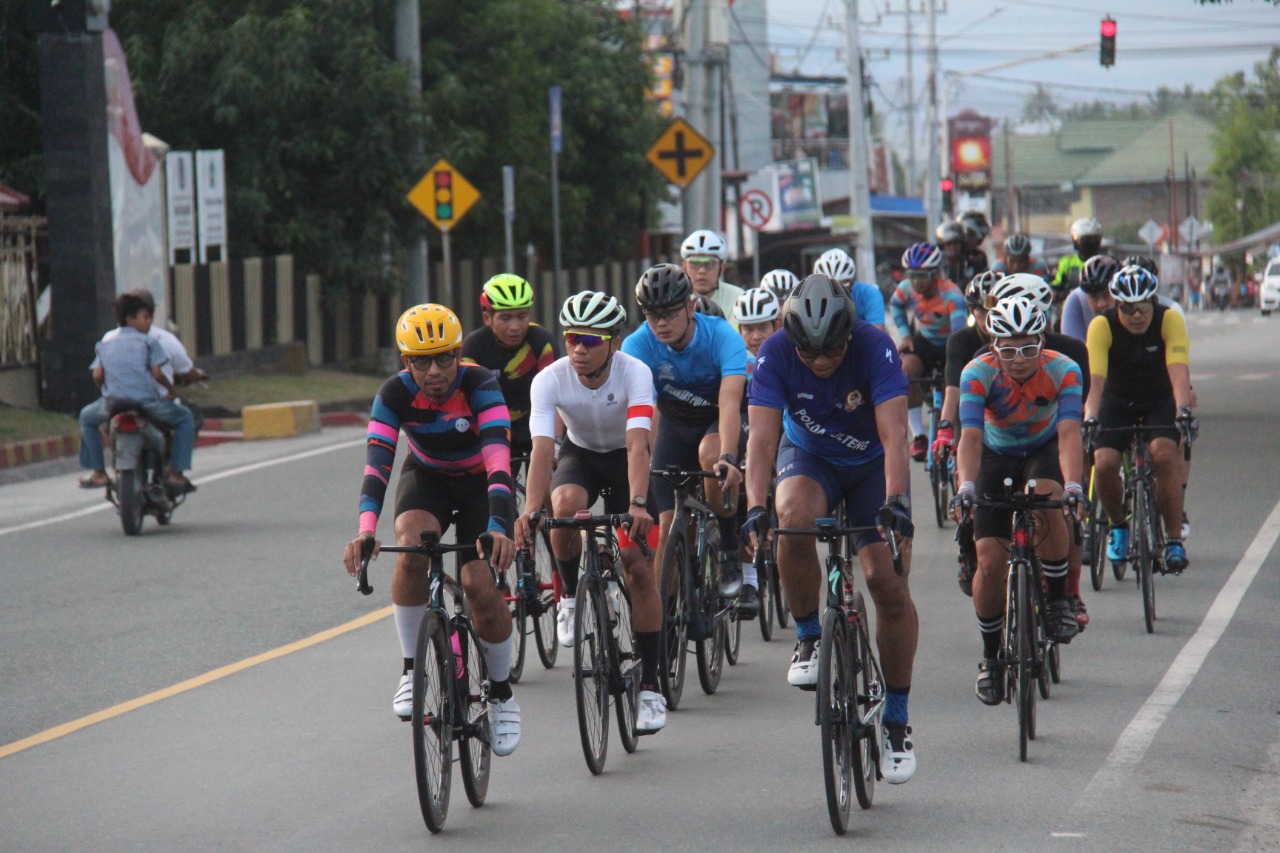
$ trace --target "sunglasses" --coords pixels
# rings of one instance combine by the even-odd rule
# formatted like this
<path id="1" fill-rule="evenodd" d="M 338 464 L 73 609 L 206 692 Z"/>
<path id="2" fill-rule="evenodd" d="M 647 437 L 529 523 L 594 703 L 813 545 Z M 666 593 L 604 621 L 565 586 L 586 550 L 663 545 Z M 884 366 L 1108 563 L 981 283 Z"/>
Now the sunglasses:
<path id="1" fill-rule="evenodd" d="M 1122 302 L 1117 305 L 1119 313 L 1131 316 L 1137 314 L 1148 314 L 1154 312 L 1154 307 L 1150 302 L 1136 303 L 1128 303 Z"/>
<path id="2" fill-rule="evenodd" d="M 642 313 L 646 319 L 656 323 L 664 321 L 671 321 L 686 310 L 686 306 L 682 304 L 662 309 L 642 309 Z"/>
<path id="3" fill-rule="evenodd" d="M 613 339 L 611 335 L 587 334 L 583 333 L 565 332 L 564 337 L 567 346 L 571 348 L 581 345 L 589 349 L 598 347 Z"/>
<path id="4" fill-rule="evenodd" d="M 814 361 L 820 358 L 825 357 L 832 360 L 837 360 L 841 358 L 847 349 L 847 344 L 842 344 L 837 347 L 829 349 L 817 351 L 809 350 L 798 347 L 795 348 L 797 353 L 802 360 L 807 361 Z"/>
<path id="5" fill-rule="evenodd" d="M 704 258 L 702 259 L 690 259 L 685 262 L 692 269 L 700 269 L 707 270 L 715 267 L 720 263 L 717 259 Z"/>
<path id="6" fill-rule="evenodd" d="M 454 364 L 458 357 L 458 350 L 451 350 L 451 351 L 435 355 L 428 355 L 412 356 L 408 358 L 409 363 L 417 369 L 426 372 L 433 363 L 440 369 L 448 369 Z"/>
<path id="7" fill-rule="evenodd" d="M 1042 347 L 1042 343 L 1024 345 L 1019 347 L 1008 346 L 1004 347 L 992 347 L 993 350 L 1002 360 L 1011 361 L 1020 356 L 1028 361 L 1038 357 Z"/>

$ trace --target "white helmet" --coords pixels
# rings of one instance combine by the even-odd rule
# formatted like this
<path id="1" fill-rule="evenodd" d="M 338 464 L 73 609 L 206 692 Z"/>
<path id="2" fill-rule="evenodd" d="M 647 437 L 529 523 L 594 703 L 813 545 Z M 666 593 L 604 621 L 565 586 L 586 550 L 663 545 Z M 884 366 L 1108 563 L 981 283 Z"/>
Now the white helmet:
<path id="1" fill-rule="evenodd" d="M 780 301 L 786 299 L 800 282 L 799 278 L 793 273 L 785 269 L 775 269 L 765 274 L 761 279 L 760 287 L 773 293 Z"/>
<path id="2" fill-rule="evenodd" d="M 1134 303 L 1149 301 L 1156 294 L 1158 287 L 1158 279 L 1145 269 L 1136 265 L 1130 265 L 1122 268 L 1114 275 L 1109 284 L 1109 289 L 1112 296 L 1121 302 Z"/>
<path id="3" fill-rule="evenodd" d="M 762 288 L 752 288 L 744 291 L 737 299 L 733 308 L 732 319 L 737 324 L 754 324 L 773 321 L 779 316 L 780 304 L 776 295 L 768 289 Z"/>
<path id="4" fill-rule="evenodd" d="M 624 326 L 627 319 L 626 310 L 614 297 L 605 293 L 592 291 L 583 291 L 568 298 L 563 305 L 559 317 L 559 323 L 568 328 L 588 328 L 600 330 L 611 330 Z"/>
<path id="5" fill-rule="evenodd" d="M 846 287 L 853 281 L 856 270 L 855 262 L 843 249 L 833 248 L 823 253 L 814 264 L 813 272 L 824 274 L 833 281 Z"/>
<path id="6" fill-rule="evenodd" d="M 1078 240 L 1084 237 L 1096 237 L 1101 238 L 1103 234 L 1103 230 L 1101 225 L 1097 219 L 1092 217 L 1083 217 L 1074 221 L 1070 228 L 1070 235 L 1073 240 Z"/>
<path id="7" fill-rule="evenodd" d="M 727 260 L 728 256 L 727 248 L 724 240 L 720 235 L 713 231 L 703 229 L 691 233 L 684 241 L 681 246 L 681 254 L 682 260 L 687 260 L 691 257 L 698 256 L 711 256 L 723 262 Z"/>
<path id="8" fill-rule="evenodd" d="M 990 295 L 994 301 L 999 302 L 1010 298 L 1019 297 L 1031 300 L 1040 311 L 1048 313 L 1053 303 L 1053 291 L 1041 276 L 1030 273 L 1014 273 L 997 281 L 991 286 Z"/>
<path id="9" fill-rule="evenodd" d="M 1004 338 L 1037 335 L 1044 331 L 1047 325 L 1045 314 L 1031 299 L 1016 296 L 999 301 L 988 313 L 986 319 L 986 330 L 994 338 Z"/>

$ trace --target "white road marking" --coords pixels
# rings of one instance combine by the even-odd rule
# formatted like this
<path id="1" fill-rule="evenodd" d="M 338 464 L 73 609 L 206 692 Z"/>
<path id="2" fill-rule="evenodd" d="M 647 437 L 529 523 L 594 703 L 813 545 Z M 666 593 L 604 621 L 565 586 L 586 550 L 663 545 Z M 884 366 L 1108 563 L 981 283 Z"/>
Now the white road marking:
<path id="1" fill-rule="evenodd" d="M 1269 380 L 1274 374 L 1272 373 L 1251 373 L 1247 374 L 1242 374 L 1236 378 L 1242 381 L 1250 381 Z"/>
<path id="2" fill-rule="evenodd" d="M 1109 803 L 1119 802 L 1132 774 L 1141 762 L 1162 725 L 1200 669 L 1232 619 L 1245 593 L 1280 535 L 1280 501 L 1274 507 L 1208 611 L 1196 633 L 1188 640 L 1156 688 L 1119 737 L 1114 747 L 1077 802 L 1076 810 L 1088 813 Z"/>

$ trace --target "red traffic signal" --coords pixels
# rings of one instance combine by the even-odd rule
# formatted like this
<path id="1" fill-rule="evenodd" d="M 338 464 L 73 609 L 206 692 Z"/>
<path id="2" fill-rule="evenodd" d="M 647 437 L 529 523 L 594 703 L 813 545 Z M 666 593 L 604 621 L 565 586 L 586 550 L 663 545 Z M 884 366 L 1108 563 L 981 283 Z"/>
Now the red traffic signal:
<path id="1" fill-rule="evenodd" d="M 954 185 L 952 179 L 948 178 L 943 178 L 940 182 L 940 188 L 945 193 L 953 191 Z"/>
<path id="2" fill-rule="evenodd" d="M 1115 38 L 1117 31 L 1117 27 L 1116 23 L 1113 19 L 1107 18 L 1102 21 L 1100 29 L 1102 37 L 1107 38 Z"/>
<path id="3" fill-rule="evenodd" d="M 1109 16 L 1101 20 L 1100 31 L 1100 64 L 1105 67 L 1112 67 L 1115 62 L 1115 57 L 1117 26 L 1116 21 Z"/>

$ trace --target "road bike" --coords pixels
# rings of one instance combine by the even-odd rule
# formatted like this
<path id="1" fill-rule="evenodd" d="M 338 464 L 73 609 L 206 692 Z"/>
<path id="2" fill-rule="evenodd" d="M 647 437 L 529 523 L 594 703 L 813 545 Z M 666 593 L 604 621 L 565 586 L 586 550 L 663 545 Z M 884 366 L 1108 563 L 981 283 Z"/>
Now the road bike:
<path id="1" fill-rule="evenodd" d="M 782 592 L 772 541 L 768 538 L 756 548 L 753 558 L 753 563 L 757 574 L 758 590 L 760 598 L 760 610 L 759 619 L 762 638 L 767 642 L 772 640 L 774 620 L 780 628 L 787 628 L 789 621 L 789 611 Z M 772 488 L 766 502 L 771 528 L 777 527 Z"/>
<path id="2" fill-rule="evenodd" d="M 541 529 L 533 534 L 533 548 L 517 549 L 511 572 L 515 580 L 514 590 L 505 572 L 499 582 L 513 619 L 513 651 L 510 681 L 518 683 L 523 674 L 529 634 L 533 635 L 538 654 L 545 669 L 553 668 L 557 660 L 556 621 L 559 601 L 562 594 L 559 575 L 556 571 L 548 532 Z M 516 494 L 519 505 L 515 514 L 522 513 L 528 457 L 516 457 L 511 460 L 512 471 L 521 471 L 515 479 Z"/>
<path id="3" fill-rule="evenodd" d="M 593 775 L 602 774 L 607 754 L 610 704 L 614 704 L 620 739 L 627 754 L 635 751 L 641 733 L 636 728 L 642 661 L 637 650 L 631 620 L 631 598 L 621 574 L 621 556 L 614 530 L 631 524 L 630 514 L 593 515 L 590 510 L 583 510 L 570 517 L 550 517 L 540 520 L 545 529 L 567 528 L 581 531 L 584 566 L 575 595 L 574 679 L 580 738 L 586 763 Z M 643 543 L 636 543 L 647 559 L 650 555 Z M 539 525 L 535 514 L 532 524 Z"/>
<path id="4" fill-rule="evenodd" d="M 417 638 L 412 675 L 412 723 L 416 781 L 421 811 L 426 825 L 433 834 L 443 831 L 450 800 L 454 742 L 458 743 L 463 784 L 469 803 L 479 808 L 487 796 L 491 756 L 488 705 L 490 684 L 487 669 L 460 580 L 449 576 L 443 568 L 443 554 L 471 549 L 474 545 L 442 544 L 439 531 L 425 530 L 418 545 L 381 547 L 382 552 L 419 554 L 429 559 L 430 598 Z M 357 590 L 366 596 L 374 592 L 366 577 L 374 543 L 369 537 L 362 544 L 361 562 L 357 578 Z M 490 553 L 492 538 L 486 533 L 479 538 L 486 553 Z"/>
<path id="5" fill-rule="evenodd" d="M 928 447 L 925 462 L 925 468 L 929 475 L 931 492 L 935 507 L 935 520 L 939 528 L 943 528 L 949 513 L 950 502 L 957 489 L 957 476 L 954 455 L 950 446 L 943 447 L 941 453 L 935 454 L 934 447 L 941 416 L 945 391 L 945 382 L 942 372 L 935 371 L 931 375 L 910 380 L 923 388 L 930 403 L 930 411 L 928 431 Z"/>
<path id="6" fill-rule="evenodd" d="M 893 522 L 892 511 L 882 507 L 879 516 L 880 527 L 847 527 L 842 504 L 836 517 L 816 518 L 812 528 L 782 528 L 774 531 L 776 535 L 812 536 L 828 547 L 825 563 L 826 601 L 818 650 L 819 666 L 815 721 L 821 730 L 824 784 L 830 822 L 837 835 L 846 833 L 853 797 L 865 809 L 872 806 L 875 781 L 880 778 L 879 722 L 885 702 L 885 681 L 872 645 L 869 617 L 862 592 L 853 587 L 854 537 L 883 530 L 889 545 L 895 571 L 902 575 L 903 567 L 896 536 L 890 527 Z"/>

